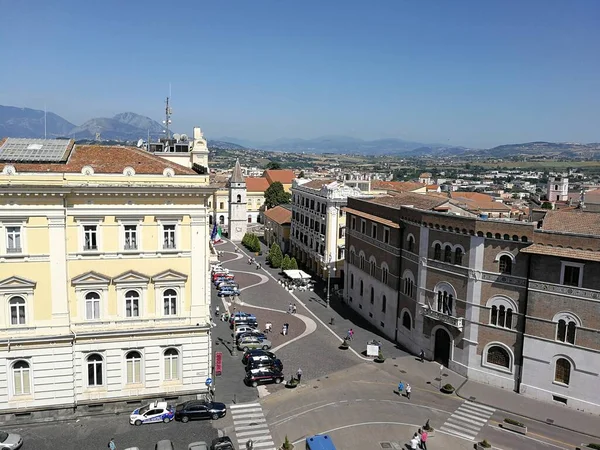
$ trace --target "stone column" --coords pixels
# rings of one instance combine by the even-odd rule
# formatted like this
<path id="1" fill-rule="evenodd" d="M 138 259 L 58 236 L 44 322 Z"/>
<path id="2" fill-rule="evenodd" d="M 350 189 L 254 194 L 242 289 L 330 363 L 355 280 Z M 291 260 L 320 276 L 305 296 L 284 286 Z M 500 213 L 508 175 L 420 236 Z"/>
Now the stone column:
<path id="1" fill-rule="evenodd" d="M 66 218 L 62 209 L 59 213 L 48 217 L 48 229 L 49 237 L 51 286 L 52 324 L 54 326 L 69 327 L 68 277 L 67 272 L 66 222 Z"/>
<path id="2" fill-rule="evenodd" d="M 208 262 L 210 249 L 209 246 L 206 210 L 194 211 L 190 214 L 190 222 L 191 266 L 191 272 L 188 280 L 191 284 L 191 296 L 190 303 L 191 305 L 190 316 L 192 320 L 192 325 L 199 323 L 203 324 L 208 322 L 210 315 L 210 308 L 211 296 L 210 298 Z"/>

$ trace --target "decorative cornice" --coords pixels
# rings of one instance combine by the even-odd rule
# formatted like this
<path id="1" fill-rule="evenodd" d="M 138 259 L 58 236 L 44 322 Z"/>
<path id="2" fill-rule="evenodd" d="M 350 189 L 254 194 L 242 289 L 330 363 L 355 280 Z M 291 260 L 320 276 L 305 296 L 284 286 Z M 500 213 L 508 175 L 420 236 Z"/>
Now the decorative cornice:
<path id="1" fill-rule="evenodd" d="M 600 291 L 596 290 L 578 288 L 569 286 L 558 285 L 549 283 L 545 283 L 533 281 L 529 281 L 529 289 L 543 292 L 547 292 L 562 295 L 577 297 L 592 300 L 600 300 Z"/>

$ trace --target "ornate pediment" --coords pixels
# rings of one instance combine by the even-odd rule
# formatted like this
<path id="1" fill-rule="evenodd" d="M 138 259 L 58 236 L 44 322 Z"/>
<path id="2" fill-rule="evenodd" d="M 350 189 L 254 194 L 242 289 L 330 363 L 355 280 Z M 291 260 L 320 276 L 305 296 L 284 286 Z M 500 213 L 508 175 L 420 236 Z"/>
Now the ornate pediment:
<path id="1" fill-rule="evenodd" d="M 23 289 L 32 289 L 36 287 L 36 282 L 17 276 L 12 276 L 7 278 L 0 281 L 0 290 L 7 290 L 12 289 L 16 290 Z"/>
<path id="2" fill-rule="evenodd" d="M 107 285 L 111 283 L 111 278 L 107 276 L 93 271 L 89 271 L 89 272 L 79 275 L 71 279 L 71 283 L 75 286 L 80 285 L 94 285 L 103 284 Z"/>
<path id="3" fill-rule="evenodd" d="M 170 269 L 156 275 L 151 278 L 154 283 L 173 282 L 183 282 L 187 281 L 188 276 L 182 273 Z"/>
<path id="4" fill-rule="evenodd" d="M 139 283 L 149 283 L 150 277 L 135 271 L 131 270 L 118 275 L 112 279 L 114 284 Z"/>

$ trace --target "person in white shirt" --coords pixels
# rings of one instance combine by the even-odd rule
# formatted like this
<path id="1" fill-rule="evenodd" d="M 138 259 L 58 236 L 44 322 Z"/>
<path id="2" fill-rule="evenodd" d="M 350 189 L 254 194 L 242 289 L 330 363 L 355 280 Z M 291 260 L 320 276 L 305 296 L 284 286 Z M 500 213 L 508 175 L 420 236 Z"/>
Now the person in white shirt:
<path id="1" fill-rule="evenodd" d="M 418 449 L 419 443 L 419 438 L 417 433 L 415 433 L 414 437 L 411 439 L 410 444 L 410 448 L 415 450 Z"/>

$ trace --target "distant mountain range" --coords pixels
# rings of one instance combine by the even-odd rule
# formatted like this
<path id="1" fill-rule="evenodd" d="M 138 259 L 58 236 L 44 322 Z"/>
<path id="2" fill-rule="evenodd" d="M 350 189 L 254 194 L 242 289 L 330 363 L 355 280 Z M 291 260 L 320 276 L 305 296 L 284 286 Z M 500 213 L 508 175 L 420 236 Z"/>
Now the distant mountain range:
<path id="1" fill-rule="evenodd" d="M 427 144 L 395 138 L 369 140 L 336 135 L 307 139 L 289 139 L 285 138 L 267 142 L 250 141 L 231 137 L 224 137 L 208 141 L 209 148 L 234 150 L 255 149 L 270 151 L 301 153 L 333 154 L 390 155 L 409 157 L 421 157 L 470 156 L 500 158 L 541 156 L 571 158 L 600 158 L 600 143 L 581 144 L 573 143 L 536 142 L 504 145 L 485 150 L 437 144 Z M 51 138 L 63 137 L 89 141 L 96 140 L 97 134 L 105 141 L 135 142 L 140 139 L 147 139 L 148 133 L 153 140 L 163 135 L 163 125 L 150 118 L 130 112 L 121 113 L 109 118 L 94 118 L 78 126 L 49 111 L 46 115 L 46 137 Z M 21 137 L 44 138 L 44 111 L 31 109 L 0 105 L 0 137 Z"/>

